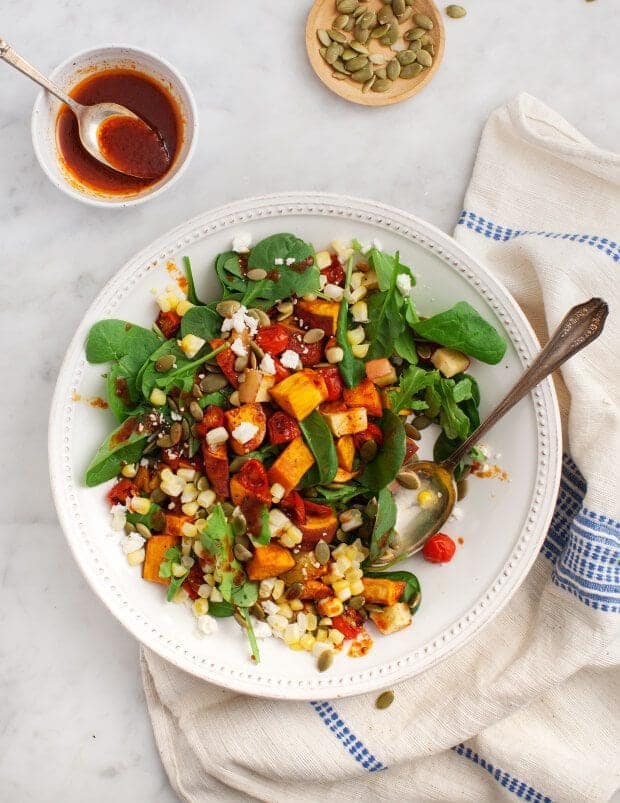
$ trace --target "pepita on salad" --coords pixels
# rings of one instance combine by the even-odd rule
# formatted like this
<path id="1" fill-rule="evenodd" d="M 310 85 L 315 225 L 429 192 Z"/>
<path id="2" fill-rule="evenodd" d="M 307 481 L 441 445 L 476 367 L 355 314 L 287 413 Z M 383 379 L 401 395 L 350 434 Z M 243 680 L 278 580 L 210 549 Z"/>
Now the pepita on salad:
<path id="1" fill-rule="evenodd" d="M 436 424 L 435 458 L 441 460 L 476 427 L 480 394 L 474 377 L 465 371 L 472 357 L 492 364 L 502 359 L 507 344 L 465 301 L 441 313 L 420 319 L 412 298 L 415 276 L 399 257 L 354 241 L 318 251 L 294 234 L 269 235 L 243 254 L 230 251 L 216 256 L 215 269 L 223 297 L 215 306 L 198 299 L 189 261 L 185 259 L 192 304 L 162 305 L 151 330 L 120 320 L 102 320 L 91 328 L 85 348 L 88 361 L 110 365 L 110 375 L 124 382 L 107 381 L 108 403 L 119 424 L 102 443 L 86 471 L 87 486 L 113 481 L 107 496 L 129 565 L 141 568 L 143 580 L 163 585 L 168 601 L 190 606 L 200 635 L 215 631 L 214 618 L 235 617 L 248 641 L 253 661 L 259 661 L 258 640 L 273 635 L 290 648 L 314 654 L 319 671 L 326 671 L 347 640 L 370 640 L 367 627 L 387 636 L 409 626 L 420 600 L 420 583 L 411 571 L 371 571 L 372 564 L 398 541 L 394 481 L 416 489 L 415 462 L 421 428 Z M 446 560 L 457 548 L 443 533 L 440 552 L 425 549 L 431 561 Z M 374 77 L 370 63 L 363 68 L 375 92 L 388 80 Z M 462 481 L 475 452 L 456 469 L 457 480 Z M 417 357 L 422 344 L 430 349 L 428 361 Z M 443 347 L 444 357 L 433 364 L 434 353 Z"/>

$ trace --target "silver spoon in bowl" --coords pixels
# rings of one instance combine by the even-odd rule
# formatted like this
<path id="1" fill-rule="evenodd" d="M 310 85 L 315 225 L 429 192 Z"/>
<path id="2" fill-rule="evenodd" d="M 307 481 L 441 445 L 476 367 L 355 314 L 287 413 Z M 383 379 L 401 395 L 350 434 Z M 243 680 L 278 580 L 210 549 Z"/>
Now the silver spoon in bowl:
<path id="1" fill-rule="evenodd" d="M 416 462 L 411 468 L 421 485 L 414 493 L 428 491 L 429 504 L 422 506 L 411 503 L 411 490 L 403 488 L 395 492 L 399 510 L 396 535 L 390 546 L 373 562 L 373 567 L 386 567 L 419 551 L 431 535 L 437 532 L 449 517 L 457 499 L 457 490 L 454 472 L 458 464 L 491 428 L 516 404 L 545 378 L 601 334 L 609 310 L 607 304 L 599 298 L 594 298 L 582 304 L 574 306 L 566 315 L 549 341 L 515 385 L 472 434 L 445 460 L 440 463 L 425 461 Z"/>
<path id="2" fill-rule="evenodd" d="M 100 141 L 103 124 L 111 118 L 123 117 L 138 121 L 150 132 L 154 133 L 159 139 L 165 151 L 165 146 L 159 134 L 141 118 L 126 107 L 116 103 L 108 102 L 91 105 L 84 105 L 74 100 L 13 50 L 7 42 L 0 37 L 0 58 L 40 85 L 68 106 L 77 118 L 80 140 L 87 152 L 101 163 L 116 171 L 142 179 L 156 178 L 160 176 L 147 174 L 143 171 L 135 171 L 112 163 L 102 151 Z"/>

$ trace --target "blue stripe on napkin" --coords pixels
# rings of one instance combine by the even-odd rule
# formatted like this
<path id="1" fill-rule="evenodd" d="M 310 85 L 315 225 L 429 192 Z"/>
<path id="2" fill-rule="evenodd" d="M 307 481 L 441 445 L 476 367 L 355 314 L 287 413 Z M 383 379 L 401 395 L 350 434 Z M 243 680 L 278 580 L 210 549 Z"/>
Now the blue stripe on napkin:
<path id="1" fill-rule="evenodd" d="M 503 787 L 518 797 L 528 801 L 534 801 L 534 803 L 552 803 L 551 798 L 536 790 L 524 782 L 504 771 L 496 767 L 464 744 L 460 743 L 451 749 L 459 755 L 470 760 L 484 769 Z"/>
<path id="2" fill-rule="evenodd" d="M 372 754 L 346 724 L 329 701 L 311 701 L 310 704 L 319 715 L 326 726 L 331 730 L 353 758 L 370 772 L 373 772 L 386 769 L 385 765 Z"/>

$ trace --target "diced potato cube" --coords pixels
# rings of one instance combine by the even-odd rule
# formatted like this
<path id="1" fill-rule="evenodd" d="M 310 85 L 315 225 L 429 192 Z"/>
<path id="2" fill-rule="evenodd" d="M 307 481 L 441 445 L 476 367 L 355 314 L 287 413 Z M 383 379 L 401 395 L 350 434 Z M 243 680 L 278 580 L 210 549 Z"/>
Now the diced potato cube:
<path id="1" fill-rule="evenodd" d="M 304 325 L 309 328 L 320 328 L 329 336 L 335 335 L 336 331 L 340 307 L 339 302 L 322 300 L 318 299 L 313 301 L 300 300 L 295 307 L 295 314 Z"/>
<path id="2" fill-rule="evenodd" d="M 373 621 L 382 634 L 388 635 L 408 627 L 412 621 L 412 615 L 409 606 L 405 603 L 399 602 L 386 607 L 380 611 L 374 611 L 370 612 L 370 616 Z"/>
<path id="3" fill-rule="evenodd" d="M 382 415 L 383 407 L 380 392 L 372 381 L 367 378 L 354 388 L 343 390 L 343 398 L 348 407 L 365 407 L 369 415 L 379 417 Z"/>
<path id="4" fill-rule="evenodd" d="M 405 582 L 386 579 L 362 577 L 363 588 L 363 594 L 366 601 L 370 603 L 385 605 L 392 605 L 400 600 L 405 589 Z"/>
<path id="5" fill-rule="evenodd" d="M 396 384 L 397 379 L 396 372 L 394 367 L 387 358 L 380 358 L 370 361 L 365 364 L 366 375 L 374 384 L 380 387 L 385 387 L 392 384 Z"/>
<path id="6" fill-rule="evenodd" d="M 311 468 L 315 461 L 312 454 L 301 436 L 292 440 L 275 461 L 269 470 L 268 475 L 270 484 L 278 483 L 284 487 L 287 493 L 294 489 L 305 473 Z"/>
<path id="7" fill-rule="evenodd" d="M 247 575 L 250 580 L 256 581 L 278 576 L 283 574 L 290 570 L 295 564 L 295 559 L 289 550 L 278 544 L 271 544 L 264 546 L 257 546 L 252 557 L 245 565 Z"/>
<path id="8" fill-rule="evenodd" d="M 444 377 L 449 378 L 466 371 L 470 365 L 470 359 L 462 352 L 449 348 L 442 347 L 437 349 L 432 353 L 431 360 L 432 364 L 442 373 Z"/>
<path id="9" fill-rule="evenodd" d="M 337 412 L 329 413 L 321 411 L 332 433 L 337 437 L 341 437 L 345 435 L 352 435 L 366 430 L 368 426 L 367 413 L 366 408 L 362 407 L 348 409 L 346 412 Z"/>
<path id="10" fill-rule="evenodd" d="M 298 420 L 303 420 L 324 401 L 328 398 L 328 392 L 323 377 L 317 372 L 310 370 L 304 370 L 293 374 L 277 384 L 271 389 L 271 397 L 281 408 Z"/>
<path id="11" fill-rule="evenodd" d="M 336 449 L 339 467 L 347 471 L 351 471 L 353 467 L 355 452 L 355 445 L 352 435 L 344 435 L 337 440 Z"/>

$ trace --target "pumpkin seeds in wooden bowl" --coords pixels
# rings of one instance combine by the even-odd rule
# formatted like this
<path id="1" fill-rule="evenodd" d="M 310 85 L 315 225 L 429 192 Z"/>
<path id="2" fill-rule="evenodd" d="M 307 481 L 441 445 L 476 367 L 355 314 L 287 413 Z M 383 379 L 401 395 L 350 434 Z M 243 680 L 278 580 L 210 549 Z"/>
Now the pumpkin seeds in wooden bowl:
<path id="1" fill-rule="evenodd" d="M 381 106 L 396 103 L 411 97 L 430 81 L 442 60 L 444 48 L 444 32 L 441 14 L 432 0 L 356 0 L 316 0 L 308 17 L 306 29 L 306 47 L 312 67 L 326 86 L 345 99 L 364 105 Z"/>

